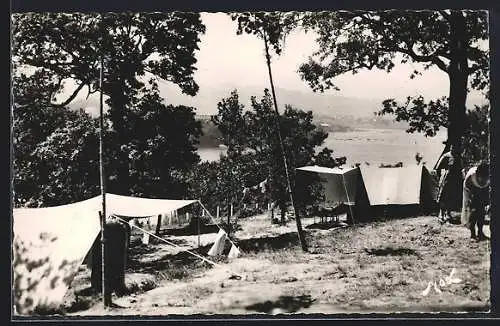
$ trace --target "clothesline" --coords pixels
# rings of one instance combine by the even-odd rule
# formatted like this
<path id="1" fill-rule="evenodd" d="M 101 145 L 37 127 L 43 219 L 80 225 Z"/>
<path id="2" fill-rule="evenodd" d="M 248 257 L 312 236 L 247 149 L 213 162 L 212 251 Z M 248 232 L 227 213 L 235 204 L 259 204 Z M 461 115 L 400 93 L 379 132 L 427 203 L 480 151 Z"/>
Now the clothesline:
<path id="1" fill-rule="evenodd" d="M 170 245 L 178 248 L 202 260 L 215 266 L 221 267 L 227 270 L 237 276 L 241 278 L 242 276 L 241 274 L 235 273 L 229 269 L 229 268 L 222 265 L 214 262 L 206 258 L 180 246 L 174 243 L 162 238 L 135 225 L 131 224 L 127 221 L 119 217 L 116 217 L 117 219 L 126 223 L 130 226 L 135 228 L 157 239 Z"/>
<path id="2" fill-rule="evenodd" d="M 216 225 L 219 229 L 222 229 L 218 223 L 216 221 L 210 212 L 206 208 L 201 201 L 198 201 L 198 202 L 201 206 L 207 213 L 211 219 Z M 232 245 L 236 246 L 234 242 L 228 237 L 227 238 L 230 242 Z M 240 248 L 238 249 L 242 252 L 243 252 Z"/>

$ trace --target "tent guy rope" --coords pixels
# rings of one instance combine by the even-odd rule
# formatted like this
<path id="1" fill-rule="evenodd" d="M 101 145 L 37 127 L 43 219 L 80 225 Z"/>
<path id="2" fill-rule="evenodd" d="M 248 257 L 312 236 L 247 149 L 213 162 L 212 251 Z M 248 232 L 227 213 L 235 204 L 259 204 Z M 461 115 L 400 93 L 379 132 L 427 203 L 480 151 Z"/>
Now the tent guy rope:
<path id="1" fill-rule="evenodd" d="M 242 275 L 234 272 L 232 271 L 227 267 L 212 261 L 206 258 L 180 246 L 174 243 L 160 237 L 137 226 L 132 224 L 125 220 L 119 217 L 115 216 L 115 218 L 123 222 L 128 224 L 128 225 L 137 229 L 144 233 L 145 233 L 165 243 L 178 248 L 214 266 L 220 267 L 230 272 L 234 275 L 239 277 L 242 278 Z"/>
<path id="2" fill-rule="evenodd" d="M 217 226 L 218 228 L 223 230 L 220 226 L 216 221 L 211 213 L 206 208 L 201 202 L 202 201 L 198 201 L 198 202 L 203 209 L 204 209 L 211 219 Z M 237 247 L 235 243 L 229 238 L 231 237 L 227 237 L 231 244 Z M 241 252 L 241 248 L 239 248 L 240 252 L 244 253 L 243 252 L 242 250 Z M 227 235 L 227 232 L 226 233 Z"/>

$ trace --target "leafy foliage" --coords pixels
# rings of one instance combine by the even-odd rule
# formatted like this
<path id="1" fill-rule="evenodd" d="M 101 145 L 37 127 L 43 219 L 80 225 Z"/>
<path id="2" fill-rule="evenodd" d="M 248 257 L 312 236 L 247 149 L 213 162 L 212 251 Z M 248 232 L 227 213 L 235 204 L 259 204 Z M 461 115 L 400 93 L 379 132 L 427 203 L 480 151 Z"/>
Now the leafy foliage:
<path id="1" fill-rule="evenodd" d="M 284 169 L 281 154 L 276 127 L 277 119 L 269 92 L 266 88 L 263 97 L 259 100 L 255 97 L 251 98 L 252 109 L 243 113 L 244 106 L 239 103 L 236 90 L 232 92 L 229 99 L 224 99 L 221 103 L 231 103 L 232 110 L 230 115 L 227 105 L 219 105 L 219 113 L 216 120 L 219 126 L 226 126 L 239 125 L 241 130 L 245 130 L 244 135 L 234 136 L 233 140 L 238 138 L 239 144 L 234 143 L 234 147 L 240 150 L 224 157 L 218 162 L 202 163 L 196 168 L 192 182 L 196 198 L 202 198 L 213 211 L 218 204 L 223 209 L 231 204 L 241 204 L 243 200 L 243 188 L 254 186 L 267 179 L 265 191 L 252 194 L 253 197 L 257 196 L 262 204 L 266 201 L 277 201 L 284 215 L 287 208 L 288 196 Z M 319 164 L 329 166 L 337 166 L 345 163 L 345 158 L 333 158 L 333 151 L 325 148 L 316 155 L 316 148 L 322 144 L 327 137 L 327 133 L 317 129 L 313 122 L 312 111 L 307 112 L 287 106 L 279 122 L 282 129 L 282 135 L 290 171 L 294 171 L 296 167 L 311 164 Z M 314 192 L 308 191 L 315 186 L 313 179 L 295 188 L 302 194 L 300 198 L 304 205 L 312 203 L 319 198 L 321 189 Z M 224 137 L 229 134 L 229 128 L 222 131 Z M 295 180 L 295 173 L 291 173 L 293 180 Z M 237 133 L 237 129 L 231 131 Z"/>
<path id="2" fill-rule="evenodd" d="M 332 79 L 347 72 L 357 73 L 361 69 L 370 69 L 377 68 L 390 72 L 395 66 L 397 59 L 401 63 L 424 63 L 424 70 L 434 65 L 448 74 L 448 67 L 446 63 L 453 59 L 450 49 L 450 22 L 452 13 L 448 11 L 379 11 L 375 12 L 359 11 L 337 11 L 331 12 L 307 13 L 303 15 L 302 26 L 307 30 L 314 30 L 318 35 L 319 50 L 300 68 L 301 77 L 315 90 L 323 90 L 334 86 Z M 467 28 L 467 58 L 470 63 L 468 72 L 475 77 L 472 85 L 475 89 L 484 90 L 487 86 L 488 52 L 479 47 L 477 43 L 488 40 L 486 11 L 465 11 L 459 13 L 464 17 Z M 415 70 L 410 77 L 421 74 L 421 70 Z"/>
<path id="3" fill-rule="evenodd" d="M 237 13 L 230 13 L 232 20 L 237 22 L 237 34 L 240 35 L 244 33 L 256 35 L 258 37 L 263 39 L 265 37 L 273 47 L 275 52 L 279 55 L 283 49 L 286 35 L 290 33 L 297 25 L 297 17 L 295 12 L 241 12 Z"/>
<path id="4" fill-rule="evenodd" d="M 388 99 L 383 102 L 384 107 L 378 114 L 389 114 L 394 115 L 396 121 L 409 121 L 409 127 L 406 131 L 409 133 L 418 132 L 423 133 L 427 137 L 434 137 L 441 127 L 448 127 L 447 114 L 448 111 L 446 98 L 439 99 L 425 104 L 423 96 L 413 98 L 407 97 L 406 103 L 402 104 L 397 103 L 394 99 Z M 472 109 L 467 111 L 466 120 L 463 139 L 464 139 L 462 160 L 465 167 L 469 167 L 489 157 L 489 153 L 488 132 L 489 128 L 488 123 L 489 105 L 482 106 L 476 106 Z"/>
<path id="5" fill-rule="evenodd" d="M 314 165 L 325 167 L 332 168 L 344 165 L 346 164 L 346 157 L 341 157 L 335 158 L 333 154 L 333 150 L 330 149 L 325 147 L 319 152 L 315 155 L 314 161 Z"/>
<path id="6" fill-rule="evenodd" d="M 319 34 L 317 41 L 320 46 L 318 51 L 299 70 L 302 77 L 315 90 L 323 90 L 336 87 L 333 83 L 333 78 L 348 72 L 356 73 L 361 69 L 380 69 L 390 72 L 398 61 L 423 64 L 423 71 L 435 66 L 448 75 L 450 82 L 450 90 L 449 97 L 426 102 L 422 96 L 407 99 L 406 104 L 398 105 L 391 99 L 384 101 L 379 114 L 394 114 L 396 121 L 407 121 L 409 125 L 408 132 L 423 132 L 427 136 L 433 136 L 440 127 L 447 127 L 449 143 L 461 151 L 463 141 L 468 142 L 465 138 L 463 124 L 466 118 L 466 97 L 469 88 L 488 93 L 488 51 L 481 44 L 488 40 L 487 15 L 486 11 L 443 11 L 398 11 L 313 13 L 304 15 L 303 26 L 308 30 L 313 30 Z M 423 72 L 416 68 L 409 77 L 414 78 Z"/>
<path id="7" fill-rule="evenodd" d="M 51 77 L 55 92 L 60 91 L 65 81 L 69 79 L 76 79 L 79 83 L 75 93 L 87 86 L 89 93 L 98 91 L 99 69 L 99 56 L 102 49 L 106 58 L 106 79 L 103 87 L 106 94 L 111 95 L 113 83 L 120 78 L 124 78 L 130 88 L 139 89 L 144 85 L 139 78 L 147 72 L 179 85 L 183 92 L 192 95 L 196 94 L 198 87 L 192 76 L 196 69 L 194 51 L 198 49 L 199 35 L 205 32 L 205 27 L 201 22 L 199 14 L 175 12 L 167 13 L 125 13 L 107 13 L 102 15 L 82 13 L 30 13 L 14 15 L 12 23 L 13 39 L 13 55 L 19 66 L 26 65 L 43 69 L 47 77 Z M 53 96 L 43 98 L 46 105 L 53 104 Z M 71 102 L 71 98 L 57 106 L 64 106 Z"/>
<path id="8" fill-rule="evenodd" d="M 99 185 L 97 123 L 82 111 L 75 112 L 62 108 L 32 107 L 26 106 L 22 108 L 17 108 L 14 113 L 14 180 L 15 202 L 16 206 L 24 205 L 28 206 L 57 205 L 86 199 L 97 194 Z"/>
<path id="9" fill-rule="evenodd" d="M 483 160 L 487 160 L 489 157 L 489 117 L 489 105 L 485 105 L 481 106 L 475 106 L 474 110 L 469 110 L 467 116 L 467 127 L 465 131 L 464 154 L 463 152 L 464 167 L 469 168 Z"/>
<path id="10" fill-rule="evenodd" d="M 196 60 L 193 53 L 198 49 L 199 37 L 205 30 L 198 13 L 109 13 L 101 15 L 82 13 L 31 13 L 14 15 L 12 23 L 13 38 L 15 146 L 15 178 L 16 204 L 33 206 L 61 204 L 84 199 L 98 192 L 98 154 L 96 122 L 83 112 L 75 113 L 66 108 L 85 87 L 88 95 L 99 91 L 99 63 L 101 51 L 104 51 L 105 70 L 102 90 L 110 107 L 106 120 L 105 149 L 106 173 L 109 178 L 107 190 L 111 192 L 165 197 L 166 196 L 182 197 L 186 195 L 187 185 L 183 173 L 199 160 L 194 147 L 201 132 L 199 124 L 194 120 L 193 108 L 166 106 L 158 94 L 157 78 L 176 83 L 185 94 L 195 95 L 199 88 L 193 78 Z M 64 98 L 65 85 L 72 81 L 77 83 L 76 89 Z"/>
<path id="11" fill-rule="evenodd" d="M 109 116 L 112 128 L 117 133 L 113 143 L 118 165 L 116 178 L 113 185 L 115 192 L 128 194 L 132 191 L 129 167 L 131 163 L 128 158 L 131 153 L 126 151 L 133 140 L 133 132 L 127 119 L 127 111 L 141 104 L 140 96 L 156 83 L 155 78 L 160 78 L 178 85 L 184 94 L 195 95 L 199 88 L 193 78 L 196 61 L 194 53 L 198 48 L 199 35 L 206 31 L 199 14 L 174 12 L 166 13 L 125 13 L 88 14 L 84 13 L 31 13 L 14 15 L 12 23 L 13 41 L 13 59 L 16 69 L 16 74 L 27 68 L 35 69 L 35 73 L 43 77 L 44 85 L 42 93 L 37 98 L 38 104 L 49 107 L 64 107 L 71 103 L 86 87 L 88 95 L 99 91 L 99 76 L 100 56 L 103 55 L 105 69 L 102 90 L 107 97 L 106 102 L 110 107 Z M 70 80 L 77 83 L 76 88 L 62 100 L 64 87 Z"/>
<path id="12" fill-rule="evenodd" d="M 407 97 L 406 101 L 403 105 L 399 105 L 396 100 L 392 99 L 383 100 L 383 109 L 376 114 L 381 115 L 389 114 L 394 115 L 396 121 L 407 121 L 409 124 L 408 133 L 418 132 L 423 133 L 427 137 L 434 137 L 441 127 L 445 127 L 449 124 L 447 120 L 448 104 L 446 98 L 442 98 L 435 101 L 430 101 L 426 103 L 422 95 L 417 97 Z"/>
<path id="13" fill-rule="evenodd" d="M 218 128 L 222 136 L 222 141 L 228 148 L 228 156 L 240 155 L 246 144 L 245 137 L 246 139 L 246 133 L 245 122 L 243 116 L 243 110 L 244 106 L 240 104 L 237 91 L 233 90 L 229 98 L 225 99 L 218 103 L 218 111 L 217 115 L 213 116 L 211 120 Z"/>
<path id="14" fill-rule="evenodd" d="M 24 107 L 15 114 L 14 137 L 14 185 L 16 205 L 39 206 L 50 206 L 64 204 L 89 198 L 99 193 L 98 123 L 83 111 L 74 112 L 64 108 L 27 111 L 31 107 Z M 140 196 L 170 198 L 182 198 L 187 195 L 188 186 L 185 174 L 200 160 L 194 145 L 201 132 L 200 123 L 195 120 L 193 108 L 166 106 L 147 95 L 136 110 L 129 112 L 130 127 L 137 131 L 127 144 L 120 145 L 130 152 L 130 168 L 133 188 L 131 193 Z M 108 191 L 113 192 L 116 187 L 117 166 L 122 163 L 118 159 L 115 151 L 117 140 L 116 132 L 109 128 L 104 137 L 105 143 L 105 172 L 108 179 Z M 39 129 L 45 126 L 45 130 Z"/>
<path id="15" fill-rule="evenodd" d="M 463 11 L 451 10 L 429 11 L 395 11 L 349 11 L 292 13 L 284 19 L 277 13 L 241 14 L 233 15 L 233 19 L 238 19 L 238 33 L 259 34 L 276 35 L 268 40 L 279 54 L 283 45 L 284 37 L 295 28 L 302 28 L 307 32 L 315 32 L 317 36 L 316 40 L 319 48 L 299 69 L 300 76 L 315 91 L 340 90 L 334 82 L 335 78 L 346 73 L 356 73 L 365 69 L 379 69 L 389 72 L 399 63 L 417 63 L 419 68 L 415 69 L 408 78 L 412 79 L 431 67 L 436 67 L 448 75 L 450 82 L 450 92 L 448 97 L 425 102 L 424 97 L 408 98 L 406 104 L 398 105 L 391 99 L 384 101 L 380 114 L 396 114 L 396 120 L 409 122 L 409 132 L 422 132 L 432 137 L 441 126 L 448 128 L 449 143 L 461 151 L 466 110 L 465 106 L 468 89 L 478 90 L 488 95 L 489 78 L 488 73 L 489 66 L 488 61 L 489 52 L 484 45 L 488 38 L 488 17 L 486 11 Z"/>
<path id="16" fill-rule="evenodd" d="M 187 195 L 188 187 L 185 175 L 200 159 L 195 146 L 201 133 L 201 123 L 195 120 L 194 108 L 179 106 L 165 105 L 161 103 L 158 93 L 150 92 L 143 95 L 138 105 L 127 113 L 128 129 L 134 132 L 128 143 L 122 144 L 121 149 L 129 154 L 130 165 L 131 193 L 138 196 L 165 198 L 176 198 L 181 199 Z M 123 163 L 113 159 L 116 156 L 109 156 L 108 160 L 113 171 L 117 171 L 118 165 Z M 116 142 L 116 131 L 111 130 L 111 139 Z"/>
<path id="17" fill-rule="evenodd" d="M 241 155 L 232 157 L 226 156 L 222 157 L 220 161 L 216 162 L 203 162 L 195 167 L 191 179 L 191 194 L 192 198 L 200 198 L 202 202 L 206 204 L 207 208 L 214 214 L 217 206 L 220 206 L 222 216 L 229 213 L 228 209 L 232 202 L 236 209 L 241 208 L 244 187 L 253 186 L 258 182 L 264 180 L 266 176 L 265 171 L 261 162 L 257 161 L 254 153 L 246 153 Z"/>

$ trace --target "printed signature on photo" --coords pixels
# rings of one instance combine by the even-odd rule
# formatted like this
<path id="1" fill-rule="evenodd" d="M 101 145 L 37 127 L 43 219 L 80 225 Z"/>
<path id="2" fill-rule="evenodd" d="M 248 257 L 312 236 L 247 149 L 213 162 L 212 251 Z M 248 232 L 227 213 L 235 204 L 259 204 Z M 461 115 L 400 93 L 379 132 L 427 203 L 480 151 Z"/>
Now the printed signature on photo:
<path id="1" fill-rule="evenodd" d="M 433 288 L 435 292 L 440 294 L 442 292 L 441 288 L 443 288 L 452 284 L 458 284 L 462 282 L 462 279 L 455 277 L 455 276 L 456 271 L 454 267 L 449 275 L 444 277 L 444 279 L 440 278 L 439 282 L 437 281 L 429 281 L 427 287 L 421 292 L 422 296 L 426 296 L 430 294 L 430 293 Z"/>

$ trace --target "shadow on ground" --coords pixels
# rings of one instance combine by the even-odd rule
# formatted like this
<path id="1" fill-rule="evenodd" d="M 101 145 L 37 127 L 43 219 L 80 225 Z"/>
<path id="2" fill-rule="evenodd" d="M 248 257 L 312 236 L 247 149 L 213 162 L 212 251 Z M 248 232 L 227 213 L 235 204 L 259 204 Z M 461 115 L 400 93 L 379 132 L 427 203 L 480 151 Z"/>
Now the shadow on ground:
<path id="1" fill-rule="evenodd" d="M 339 222 L 333 221 L 331 222 L 321 223 L 317 223 L 311 224 L 305 227 L 307 229 L 330 230 L 328 229 L 343 227 L 347 227 L 347 224 L 342 222 Z"/>
<path id="2" fill-rule="evenodd" d="M 198 228 L 197 224 L 190 224 L 182 228 L 178 228 L 164 229 L 160 232 L 163 235 L 186 236 L 189 236 L 198 235 Z M 199 234 L 203 234 L 216 233 L 219 231 L 219 227 L 217 225 L 213 224 L 207 225 L 209 224 L 201 224 L 200 227 Z"/>
<path id="3" fill-rule="evenodd" d="M 299 244 L 297 232 L 290 232 L 275 236 L 267 236 L 258 238 L 246 239 L 238 241 L 237 245 L 240 247 L 243 252 L 250 252 L 255 253 L 266 250 L 277 250 L 291 247 Z"/>
<path id="4" fill-rule="evenodd" d="M 369 255 L 380 256 L 400 256 L 411 255 L 420 256 L 418 252 L 413 249 L 407 248 L 401 248 L 385 247 L 383 248 L 376 248 L 366 249 L 365 247 L 365 252 L 369 254 Z"/>
<path id="5" fill-rule="evenodd" d="M 129 246 L 130 254 L 147 254 L 154 253 L 157 249 L 156 244 L 164 245 L 171 246 L 153 237 L 149 237 L 149 243 L 150 244 L 146 245 L 142 243 L 142 237 L 133 237 L 130 242 Z M 183 246 L 188 245 L 188 241 L 184 239 L 172 238 L 165 237 L 163 238 L 169 242 L 179 246 Z"/>
<path id="6" fill-rule="evenodd" d="M 209 268 L 209 266 L 198 258 L 185 251 L 180 252 L 176 254 L 168 254 L 161 256 L 154 260 L 146 262 L 138 260 L 137 257 L 140 257 L 142 248 L 134 248 L 134 252 L 131 254 L 127 268 L 127 272 L 151 274 L 157 274 L 159 270 L 165 279 L 184 279 L 192 276 L 193 270 L 201 268 Z M 205 256 L 212 245 L 211 244 L 189 251 Z M 151 251 L 155 251 L 153 247 Z M 149 248 L 145 251 L 150 251 Z"/>
<path id="7" fill-rule="evenodd" d="M 280 296 L 277 300 L 273 301 L 268 300 L 264 302 L 254 304 L 246 307 L 246 309 L 263 313 L 270 313 L 276 308 L 282 310 L 279 312 L 291 313 L 296 312 L 302 308 L 306 308 L 310 307 L 315 300 L 309 295 L 302 295 L 300 296 Z"/>

